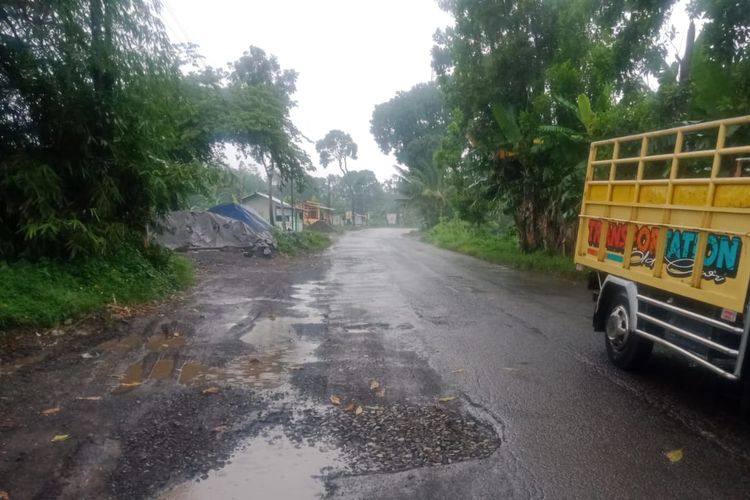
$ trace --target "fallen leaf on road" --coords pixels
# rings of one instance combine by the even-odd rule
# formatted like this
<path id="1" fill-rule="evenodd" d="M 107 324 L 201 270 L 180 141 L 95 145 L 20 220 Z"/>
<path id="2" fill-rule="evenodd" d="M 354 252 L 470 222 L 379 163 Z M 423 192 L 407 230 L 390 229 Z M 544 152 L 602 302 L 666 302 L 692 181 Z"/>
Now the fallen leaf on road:
<path id="1" fill-rule="evenodd" d="M 0 500 L 10 500 L 10 498 L 9 494 L 5 491 L 4 490 L 0 490 Z"/>
<path id="2" fill-rule="evenodd" d="M 67 434 L 58 434 L 60 435 L 55 435 L 51 440 L 52 443 L 65 441 L 69 439 L 71 435 Z"/>
<path id="3" fill-rule="evenodd" d="M 353 403 L 349 403 L 344 409 L 345 412 L 353 412 L 355 411 L 357 407 L 358 406 Z"/>
<path id="4" fill-rule="evenodd" d="M 224 432 L 227 428 L 227 426 L 221 425 L 212 429 L 212 432 L 220 433 Z"/>
<path id="5" fill-rule="evenodd" d="M 341 402 L 338 396 L 334 395 L 331 395 L 329 398 L 330 402 L 335 405 L 340 405 L 341 403 Z"/>
<path id="6" fill-rule="evenodd" d="M 385 388 L 380 388 L 379 390 L 375 392 L 376 395 L 381 398 L 385 396 Z"/>
<path id="7" fill-rule="evenodd" d="M 363 413 L 363 409 L 362 406 L 357 406 L 354 412 L 356 414 L 354 415 L 359 415 Z"/>
<path id="8" fill-rule="evenodd" d="M 125 383 L 120 383 L 119 385 L 124 388 L 127 387 L 133 387 L 138 386 L 142 384 L 142 382 L 123 382 Z"/>
<path id="9" fill-rule="evenodd" d="M 55 408 L 50 408 L 42 411 L 41 414 L 47 416 L 53 415 L 58 413 L 60 410 L 60 408 L 58 407 L 53 407 Z"/>
<path id="10" fill-rule="evenodd" d="M 462 369 L 457 369 L 450 372 L 454 374 L 462 373 L 466 370 Z"/>
<path id="11" fill-rule="evenodd" d="M 681 461 L 683 457 L 683 450 L 681 449 L 676 449 L 671 451 L 670 451 L 665 454 L 671 463 L 675 463 Z"/>
<path id="12" fill-rule="evenodd" d="M 370 390 L 376 390 L 380 387 L 380 383 L 376 380 L 373 379 L 370 383 Z"/>
<path id="13" fill-rule="evenodd" d="M 208 388 L 203 390 L 202 393 L 202 394 L 207 395 L 216 394 L 219 392 L 219 388 L 217 387 L 210 387 Z"/>
<path id="14" fill-rule="evenodd" d="M 454 396 L 441 396 L 443 397 L 439 397 L 438 400 L 440 402 L 448 402 L 456 399 L 456 397 Z"/>
<path id="15" fill-rule="evenodd" d="M 80 396 L 75 398 L 78 400 L 93 401 L 98 401 L 102 399 L 100 396 Z"/>

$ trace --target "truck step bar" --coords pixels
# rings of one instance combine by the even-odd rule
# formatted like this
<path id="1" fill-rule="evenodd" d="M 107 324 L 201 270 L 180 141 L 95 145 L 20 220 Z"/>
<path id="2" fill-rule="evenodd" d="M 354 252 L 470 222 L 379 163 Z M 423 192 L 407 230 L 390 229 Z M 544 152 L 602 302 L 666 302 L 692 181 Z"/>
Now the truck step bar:
<path id="1" fill-rule="evenodd" d="M 737 380 L 741 377 L 744 354 L 748 335 L 748 326 L 743 329 L 674 305 L 639 293 L 637 297 L 638 303 L 636 334 L 686 357 L 705 368 L 729 380 Z M 714 338 L 709 338 L 698 330 L 706 330 L 706 328 L 693 328 L 693 332 L 686 326 L 673 324 L 678 321 L 669 322 L 643 311 L 645 303 L 649 309 L 660 309 L 669 313 L 672 318 L 676 318 L 687 325 L 701 324 L 725 333 Z M 668 339 L 662 334 L 658 334 L 651 331 L 655 327 L 687 341 L 679 344 Z M 710 354 L 712 350 L 724 356 L 722 365 L 731 364 L 731 370 L 726 366 L 720 366 Z M 701 353 L 702 346 L 707 354 Z"/>

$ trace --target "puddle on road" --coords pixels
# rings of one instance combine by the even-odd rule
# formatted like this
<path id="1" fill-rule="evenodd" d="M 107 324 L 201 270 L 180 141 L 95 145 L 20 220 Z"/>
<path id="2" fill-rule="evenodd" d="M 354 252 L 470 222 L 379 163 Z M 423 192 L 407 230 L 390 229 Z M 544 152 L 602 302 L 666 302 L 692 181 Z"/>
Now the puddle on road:
<path id="1" fill-rule="evenodd" d="M 241 387 L 250 388 L 274 389 L 287 382 L 290 371 L 298 368 L 301 364 L 314 360 L 313 353 L 318 345 L 311 342 L 303 341 L 296 341 L 284 347 L 276 347 L 273 351 L 242 356 L 235 358 L 222 367 L 210 367 L 197 362 L 187 362 L 182 366 L 178 380 L 180 384 L 189 385 L 197 383 L 220 382 Z"/>
<path id="2" fill-rule="evenodd" d="M 152 367 L 146 362 L 147 356 L 137 363 L 129 366 L 112 392 L 117 395 L 129 392 L 140 386 L 146 379 L 163 380 L 174 378 L 182 385 L 219 382 L 248 388 L 275 389 L 288 381 L 290 371 L 299 368 L 302 364 L 315 361 L 314 352 L 319 344 L 300 337 L 295 330 L 295 324 L 299 327 L 324 324 L 325 316 L 313 305 L 316 293 L 324 288 L 318 283 L 314 282 L 293 286 L 291 306 L 285 312 L 289 316 L 271 316 L 257 319 L 239 340 L 253 347 L 255 353 L 236 357 L 219 366 L 206 365 L 197 360 L 188 360 L 178 367 L 175 360 L 176 353 L 188 344 L 186 338 L 179 335 L 156 334 L 145 340 L 136 335 L 100 344 L 100 349 L 121 353 L 125 353 L 141 347 L 150 352 L 150 356 L 163 355 Z M 230 330 L 242 324 L 241 320 L 227 325 Z M 237 314 L 230 311 L 229 316 Z"/>
<path id="3" fill-rule="evenodd" d="M 154 334 L 144 341 L 138 334 L 132 334 L 120 339 L 113 339 L 98 345 L 95 350 L 107 351 L 124 354 L 144 345 L 148 351 L 155 352 L 163 352 L 169 350 L 177 350 L 183 347 L 187 344 L 186 338 L 177 334 L 173 336 L 168 336 L 164 334 Z"/>
<path id="4" fill-rule="evenodd" d="M 212 373 L 212 369 L 209 367 L 197 362 L 187 362 L 181 367 L 178 379 L 179 384 L 188 385 L 193 383 L 201 377 L 204 377 Z"/>
<path id="5" fill-rule="evenodd" d="M 144 373 L 144 360 L 142 360 L 129 366 L 121 377 L 120 380 L 119 385 L 112 390 L 112 394 L 123 394 L 131 391 L 142 384 Z"/>
<path id="6" fill-rule="evenodd" d="M 151 371 L 149 378 L 155 380 L 163 380 L 169 378 L 172 374 L 174 370 L 175 364 L 174 359 L 161 359 L 157 361 Z"/>
<path id="7" fill-rule="evenodd" d="M 255 347 L 260 352 L 267 350 L 272 350 L 276 347 L 291 343 L 295 335 L 295 331 L 293 325 L 301 323 L 302 318 L 282 317 L 275 317 L 271 318 L 265 318 L 257 320 L 250 330 L 240 338 L 240 340 Z"/>
<path id="8" fill-rule="evenodd" d="M 193 500 L 214 498 L 229 499 L 245 499 L 249 498 L 268 499 L 303 499 L 320 498 L 325 494 L 322 475 L 344 465 L 342 456 L 334 447 L 324 446 L 311 446 L 305 443 L 297 444 L 288 439 L 278 427 L 271 432 L 271 437 L 257 437 L 242 445 L 233 455 L 229 464 L 221 469 L 209 472 L 207 479 L 197 482 L 184 483 L 161 495 L 159 500 Z"/>

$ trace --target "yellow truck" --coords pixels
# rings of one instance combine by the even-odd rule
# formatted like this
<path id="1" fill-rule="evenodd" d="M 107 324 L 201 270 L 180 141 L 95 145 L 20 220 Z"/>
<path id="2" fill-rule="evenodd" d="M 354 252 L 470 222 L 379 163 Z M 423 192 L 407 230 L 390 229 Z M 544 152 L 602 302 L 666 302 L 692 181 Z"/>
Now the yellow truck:
<path id="1" fill-rule="evenodd" d="M 658 344 L 727 379 L 747 381 L 750 377 L 750 362 L 747 358 L 750 311 L 748 288 L 750 281 L 750 115 L 621 137 L 591 143 L 575 253 L 575 262 L 596 272 L 598 289 L 593 320 L 595 331 L 603 331 L 608 357 L 619 367 L 632 370 L 642 365 L 649 357 L 654 344 Z"/>

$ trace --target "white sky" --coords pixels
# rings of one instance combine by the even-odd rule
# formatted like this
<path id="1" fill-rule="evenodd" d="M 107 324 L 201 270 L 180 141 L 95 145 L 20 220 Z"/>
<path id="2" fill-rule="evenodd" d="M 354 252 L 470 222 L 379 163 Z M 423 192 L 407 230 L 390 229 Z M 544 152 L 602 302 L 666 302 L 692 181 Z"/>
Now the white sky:
<path id="1" fill-rule="evenodd" d="M 391 166 L 396 163 L 394 158 L 381 153 L 369 131 L 369 123 L 374 106 L 391 98 L 399 91 L 432 79 L 431 60 L 432 36 L 436 30 L 451 24 L 452 16 L 440 10 L 434 0 L 168 0 L 164 0 L 163 16 L 169 35 L 176 41 L 197 43 L 208 65 L 222 67 L 238 58 L 252 44 L 276 56 L 283 68 L 295 69 L 299 74 L 295 98 L 299 105 L 291 112 L 294 123 L 312 142 L 321 139 L 330 129 L 341 129 L 351 134 L 359 149 L 359 160 L 349 165 L 353 170 L 371 169 L 382 182 L 395 173 Z M 325 171 L 319 166 L 314 144 L 307 148 L 317 167 L 316 176 L 339 172 L 337 166 L 330 166 Z"/>
<path id="2" fill-rule="evenodd" d="M 295 97 L 299 105 L 291 112 L 294 123 L 312 142 L 321 139 L 330 129 L 340 129 L 350 133 L 359 147 L 359 160 L 351 163 L 350 169 L 371 169 L 382 182 L 395 173 L 392 168 L 395 159 L 380 152 L 369 131 L 369 123 L 374 106 L 393 97 L 397 92 L 432 79 L 431 60 L 432 36 L 436 30 L 452 24 L 452 17 L 438 8 L 434 0 L 163 0 L 163 18 L 173 41 L 197 43 L 207 65 L 222 67 L 238 58 L 251 44 L 260 47 L 270 54 L 276 55 L 283 69 L 290 68 L 300 72 Z M 677 34 L 670 52 L 683 52 L 688 20 L 685 11 L 686 0 L 678 0 L 669 23 L 675 26 Z M 337 167 L 330 165 L 326 171 L 320 167 L 313 144 L 306 147 L 317 167 L 316 176 L 339 172 Z"/>

